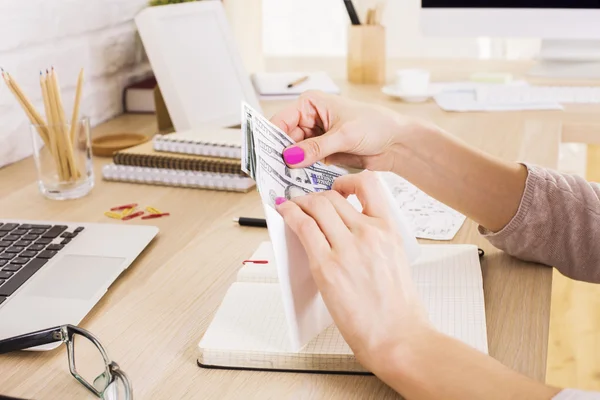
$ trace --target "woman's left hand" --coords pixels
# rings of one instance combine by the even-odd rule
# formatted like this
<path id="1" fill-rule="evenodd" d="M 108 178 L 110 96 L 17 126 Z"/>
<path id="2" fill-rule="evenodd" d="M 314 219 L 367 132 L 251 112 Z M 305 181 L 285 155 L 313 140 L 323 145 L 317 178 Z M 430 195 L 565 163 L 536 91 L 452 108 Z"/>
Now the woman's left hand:
<path id="1" fill-rule="evenodd" d="M 431 329 L 411 278 L 400 235 L 397 230 L 379 182 L 371 171 L 349 176 L 337 177 L 332 190 L 298 197 L 280 204 L 278 210 L 292 230 L 297 234 L 307 253 L 313 277 L 338 328 L 360 362 L 374 373 L 394 348 Z M 356 195 L 363 207 L 363 213 L 359 212 L 344 198 L 352 194 Z"/>

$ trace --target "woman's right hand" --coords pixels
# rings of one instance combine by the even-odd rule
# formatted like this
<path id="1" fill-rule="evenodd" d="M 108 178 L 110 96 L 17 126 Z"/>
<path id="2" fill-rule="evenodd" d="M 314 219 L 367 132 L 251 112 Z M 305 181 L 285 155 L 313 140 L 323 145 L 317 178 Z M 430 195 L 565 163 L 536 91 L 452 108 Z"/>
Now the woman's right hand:
<path id="1" fill-rule="evenodd" d="M 373 172 L 366 171 L 359 174 L 350 174 L 336 179 L 331 190 L 300 196 L 288 201 L 282 198 L 277 208 L 288 226 L 295 232 L 306 251 L 312 275 L 326 305 L 339 330 L 359 361 L 372 372 L 379 373 L 385 371 L 394 356 L 433 331 L 411 275 L 401 238 L 382 188 Z M 362 206 L 362 212 L 358 211 L 344 199 L 355 194 Z"/>
<path id="2" fill-rule="evenodd" d="M 284 160 L 291 167 L 305 167 L 319 161 L 329 163 L 381 171 L 392 171 L 396 162 L 396 155 L 402 146 L 406 137 L 423 129 L 425 123 L 399 114 L 387 108 L 358 102 L 338 96 L 316 91 L 308 91 L 301 95 L 295 104 L 281 111 L 272 118 L 270 121 L 287 133 L 298 144 L 289 147 L 283 151 Z"/>

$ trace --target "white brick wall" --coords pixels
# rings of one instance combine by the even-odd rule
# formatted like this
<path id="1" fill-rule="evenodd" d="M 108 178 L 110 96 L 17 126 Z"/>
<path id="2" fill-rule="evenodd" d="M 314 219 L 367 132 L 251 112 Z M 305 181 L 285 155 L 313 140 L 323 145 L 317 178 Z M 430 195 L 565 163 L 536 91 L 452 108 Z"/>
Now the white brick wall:
<path id="1" fill-rule="evenodd" d="M 80 67 L 85 68 L 85 83 L 81 108 L 82 114 L 89 116 L 94 126 L 122 112 L 122 88 L 133 79 L 148 74 L 150 68 L 143 54 L 143 50 L 132 19 L 147 4 L 146 0 L 0 0 L 0 65 L 12 74 L 41 113 L 43 110 L 39 85 L 39 71 L 54 66 L 59 74 L 62 95 L 66 110 L 72 110 L 75 85 Z M 31 143 L 27 118 L 4 83 L 0 81 L 0 167 L 31 154 Z"/>

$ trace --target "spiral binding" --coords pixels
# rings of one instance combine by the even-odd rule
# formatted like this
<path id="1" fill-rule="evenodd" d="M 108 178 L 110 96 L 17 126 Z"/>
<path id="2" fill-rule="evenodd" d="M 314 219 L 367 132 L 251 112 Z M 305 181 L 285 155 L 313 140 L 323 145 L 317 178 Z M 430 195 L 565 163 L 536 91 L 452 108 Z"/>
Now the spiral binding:
<path id="1" fill-rule="evenodd" d="M 255 182 L 250 178 L 234 174 L 224 174 L 193 171 L 126 166 L 113 164 L 103 166 L 102 173 L 104 179 L 110 181 L 131 182 L 155 185 L 209 189 L 227 191 L 246 192 L 255 186 Z"/>

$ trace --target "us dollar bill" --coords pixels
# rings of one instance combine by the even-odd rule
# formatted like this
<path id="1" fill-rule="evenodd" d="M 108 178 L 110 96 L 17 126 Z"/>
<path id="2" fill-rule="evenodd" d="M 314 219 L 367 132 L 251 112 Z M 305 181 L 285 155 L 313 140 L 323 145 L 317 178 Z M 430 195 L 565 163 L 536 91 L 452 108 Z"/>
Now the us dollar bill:
<path id="1" fill-rule="evenodd" d="M 241 169 L 253 179 L 256 180 L 256 164 L 254 147 L 253 126 L 253 111 L 251 107 L 244 103 L 242 105 L 241 127 L 242 135 Z"/>
<path id="2" fill-rule="evenodd" d="M 295 143 L 290 137 L 274 125 L 263 116 L 248 105 L 244 103 L 242 107 L 242 130 L 244 137 L 242 143 L 242 169 L 257 182 L 257 187 L 264 201 L 274 206 L 275 197 L 283 197 L 287 199 L 313 192 L 317 192 L 331 189 L 335 179 L 343 174 L 340 170 L 329 167 L 320 162 L 305 168 L 291 168 L 283 161 L 283 150 Z"/>
<path id="3" fill-rule="evenodd" d="M 288 168 L 290 174 L 296 177 L 307 177 L 310 184 L 314 185 L 316 191 L 331 189 L 334 180 L 342 174 L 320 162 L 301 169 L 299 168 Z M 273 147 L 273 151 L 283 160 L 282 155 L 284 149 L 296 143 L 290 137 L 259 114 L 259 118 L 255 118 L 254 126 L 256 132 L 258 132 L 257 138 L 261 138 L 266 143 L 271 143 Z"/>

